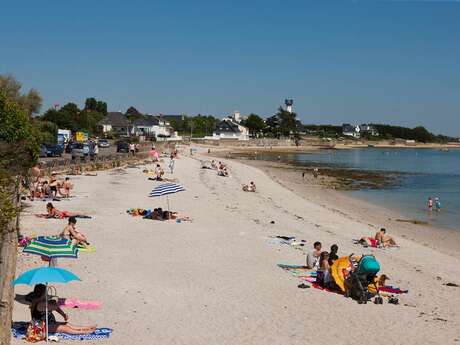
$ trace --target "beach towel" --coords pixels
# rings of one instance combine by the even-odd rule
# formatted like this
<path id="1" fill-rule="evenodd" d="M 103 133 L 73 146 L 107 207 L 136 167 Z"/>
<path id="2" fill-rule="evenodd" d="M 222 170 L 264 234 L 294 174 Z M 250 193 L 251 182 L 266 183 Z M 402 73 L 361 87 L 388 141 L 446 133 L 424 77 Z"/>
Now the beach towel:
<path id="1" fill-rule="evenodd" d="M 316 283 L 312 283 L 312 286 L 316 289 L 321 290 L 327 292 L 338 294 L 343 294 L 343 292 L 336 290 L 332 290 L 324 287 Z"/>
<path id="2" fill-rule="evenodd" d="M 278 268 L 279 267 L 297 277 L 302 279 L 303 278 L 315 278 L 318 272 L 314 271 L 310 271 L 312 270 L 305 267 L 307 266 L 292 265 L 282 264 L 278 264 Z"/>
<path id="3" fill-rule="evenodd" d="M 79 252 L 86 253 L 92 253 L 96 252 L 96 248 L 94 246 L 88 245 L 85 246 L 81 244 L 80 243 L 77 247 Z"/>
<path id="4" fill-rule="evenodd" d="M 60 298 L 58 301 L 59 306 L 69 308 L 75 308 L 91 310 L 98 309 L 102 304 L 102 302 L 96 301 L 87 301 L 81 300 L 74 298 Z"/>
<path id="5" fill-rule="evenodd" d="M 109 328 L 97 328 L 93 333 L 81 335 L 76 335 L 64 333 L 49 333 L 49 336 L 57 336 L 61 340 L 89 340 L 108 339 L 113 330 Z M 29 322 L 14 322 L 12 328 L 12 336 L 16 338 L 21 339 L 25 338 L 26 333 Z"/>
<path id="6" fill-rule="evenodd" d="M 35 216 L 39 218 L 56 219 L 60 219 L 69 218 L 69 212 L 67 211 L 61 211 L 61 216 L 49 217 L 48 214 L 35 214 Z M 75 218 L 86 219 L 92 219 L 92 217 L 91 216 L 81 215 L 76 215 Z"/>
<path id="7" fill-rule="evenodd" d="M 399 288 L 391 286 L 383 286 L 378 288 L 379 292 L 386 292 L 394 294 L 402 294 L 407 293 L 410 291 L 408 290 L 402 290 Z"/>

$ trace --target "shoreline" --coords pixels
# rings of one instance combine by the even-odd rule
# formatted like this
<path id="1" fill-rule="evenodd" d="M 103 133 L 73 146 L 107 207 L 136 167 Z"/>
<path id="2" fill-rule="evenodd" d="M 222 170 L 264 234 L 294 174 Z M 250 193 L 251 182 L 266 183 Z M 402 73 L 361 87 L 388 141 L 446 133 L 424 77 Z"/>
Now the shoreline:
<path id="1" fill-rule="evenodd" d="M 303 198 L 329 210 L 339 213 L 348 218 L 361 222 L 363 226 L 363 236 L 369 232 L 369 228 L 376 229 L 383 227 L 387 229 L 388 233 L 410 240 L 422 245 L 460 259 L 460 232 L 452 229 L 442 228 L 423 223 L 415 224 L 418 220 L 409 218 L 405 215 L 394 210 L 355 196 L 347 195 L 347 190 L 330 189 L 331 182 L 322 183 L 313 177 L 311 172 L 307 172 L 305 180 L 300 177 L 305 168 L 283 163 L 258 160 L 250 160 L 226 157 L 226 159 L 234 160 L 240 163 L 257 168 L 265 173 L 269 178 Z"/>

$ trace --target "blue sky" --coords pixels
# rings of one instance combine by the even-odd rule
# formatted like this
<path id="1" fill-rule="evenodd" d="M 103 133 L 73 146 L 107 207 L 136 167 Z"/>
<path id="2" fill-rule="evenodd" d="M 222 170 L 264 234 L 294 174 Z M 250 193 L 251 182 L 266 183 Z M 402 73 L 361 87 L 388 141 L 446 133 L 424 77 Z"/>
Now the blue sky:
<path id="1" fill-rule="evenodd" d="M 44 97 L 44 109 L 55 103 L 63 104 L 72 101 L 81 105 L 86 97 L 94 96 L 108 102 L 110 110 L 124 110 L 132 104 L 143 112 L 162 113 L 212 114 L 221 116 L 239 109 L 243 114 L 254 112 L 264 116 L 273 114 L 286 97 L 293 98 L 295 110 L 304 123 L 379 122 L 411 126 L 422 125 L 437 133 L 460 135 L 460 1 L 295 1 L 114 1 L 48 1 L 4 2 L 0 15 L 0 73 L 13 73 L 27 87 L 36 87 Z"/>

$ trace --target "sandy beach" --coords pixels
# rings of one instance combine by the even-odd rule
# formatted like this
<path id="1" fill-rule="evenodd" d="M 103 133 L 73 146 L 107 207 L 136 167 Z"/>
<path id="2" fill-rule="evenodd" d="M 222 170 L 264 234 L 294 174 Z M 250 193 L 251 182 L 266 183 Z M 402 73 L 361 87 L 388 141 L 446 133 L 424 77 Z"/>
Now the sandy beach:
<path id="1" fill-rule="evenodd" d="M 167 207 L 165 198 L 149 198 L 148 193 L 158 183 L 148 180 L 141 167 L 99 172 L 97 177 L 84 176 L 74 177 L 76 198 L 55 203 L 58 209 L 89 213 L 94 218 L 79 220 L 77 226 L 97 249 L 95 253 L 80 253 L 77 260 L 61 259 L 58 264 L 82 277 L 82 281 L 56 285 L 59 296 L 102 301 L 102 308 L 95 310 L 69 310 L 70 322 L 77 324 L 93 324 L 114 329 L 110 339 L 84 342 L 90 344 L 303 344 L 310 342 L 341 344 L 455 344 L 460 342 L 460 288 L 443 285 L 447 283 L 459 283 L 460 247 L 437 240 L 435 236 L 418 241 L 410 240 L 418 234 L 405 229 L 406 225 L 396 230 L 393 224 L 372 222 L 351 211 L 343 212 L 335 206 L 332 196 L 328 204 L 292 191 L 293 186 L 276 182 L 270 172 L 232 160 L 226 161 L 230 170 L 230 178 L 221 177 L 213 170 L 200 169 L 200 158 L 208 159 L 199 153 L 191 157 L 181 156 L 176 162 L 174 174 L 166 177 L 177 179 L 187 190 L 170 198 L 172 209 L 193 218 L 192 222 L 158 222 L 128 215 L 125 210 L 136 207 L 146 208 Z M 280 263 L 301 265 L 305 263 L 305 252 L 288 246 L 269 243 L 269 237 L 278 235 L 295 236 L 306 241 L 305 251 L 310 250 L 314 241 L 320 240 L 326 250 L 334 243 L 338 243 L 340 255 L 374 253 L 381 264 L 383 272 L 391 278 L 390 284 L 409 290 L 408 294 L 400 295 L 400 305 L 361 305 L 343 296 L 314 289 L 298 289 L 299 280 L 276 266 Z M 65 220 L 38 219 L 32 214 L 45 212 L 45 203 L 41 201 L 28 202 L 21 218 L 21 231 L 24 235 L 39 234 L 58 234 L 66 224 Z M 373 234 L 382 225 L 387 226 L 402 248 L 396 249 L 367 249 L 353 244 L 351 239 Z M 17 273 L 42 264 L 37 256 L 19 254 Z M 30 321 L 30 315 L 27 306 L 15 303 L 13 321 Z M 258 189 L 256 193 L 244 193 L 240 185 L 255 180 Z M 17 286 L 16 294 L 28 293 L 31 287 Z M 13 339 L 12 344 L 23 344 L 21 340 Z"/>

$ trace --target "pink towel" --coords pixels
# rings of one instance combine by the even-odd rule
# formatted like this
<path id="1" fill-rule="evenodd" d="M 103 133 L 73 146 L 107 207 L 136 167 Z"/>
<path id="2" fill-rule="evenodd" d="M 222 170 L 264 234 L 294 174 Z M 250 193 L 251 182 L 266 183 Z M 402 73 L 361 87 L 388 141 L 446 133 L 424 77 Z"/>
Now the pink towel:
<path id="1" fill-rule="evenodd" d="M 72 308 L 91 309 L 98 309 L 102 304 L 102 302 L 94 301 L 84 301 L 73 298 L 67 298 L 63 299 L 59 299 L 59 305 L 62 307 Z"/>

